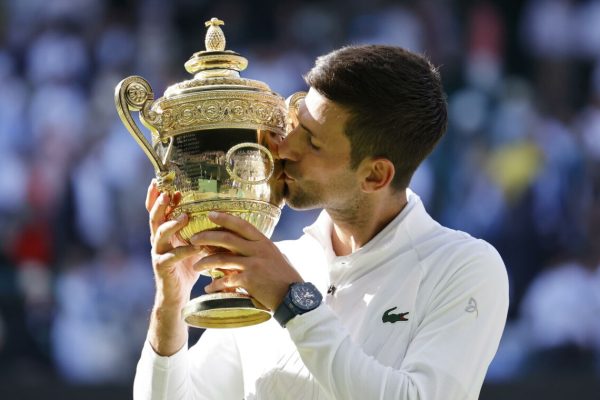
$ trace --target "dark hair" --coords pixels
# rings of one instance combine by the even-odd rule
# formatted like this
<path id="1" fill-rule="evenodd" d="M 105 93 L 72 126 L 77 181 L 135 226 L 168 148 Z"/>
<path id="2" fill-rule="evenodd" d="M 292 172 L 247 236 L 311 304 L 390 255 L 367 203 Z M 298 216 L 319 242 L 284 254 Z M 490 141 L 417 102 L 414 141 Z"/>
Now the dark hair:
<path id="1" fill-rule="evenodd" d="M 351 145 L 351 167 L 356 168 L 361 161 L 368 157 L 385 157 L 393 163 L 396 171 L 391 187 L 402 189 L 407 187 L 414 172 L 427 155 L 431 152 L 446 130 L 447 120 L 447 108 L 446 99 L 438 71 L 426 58 L 398 47 L 378 45 L 345 47 L 318 58 L 315 65 L 305 77 L 306 82 L 321 94 L 349 111 L 350 116 L 344 129 Z"/>

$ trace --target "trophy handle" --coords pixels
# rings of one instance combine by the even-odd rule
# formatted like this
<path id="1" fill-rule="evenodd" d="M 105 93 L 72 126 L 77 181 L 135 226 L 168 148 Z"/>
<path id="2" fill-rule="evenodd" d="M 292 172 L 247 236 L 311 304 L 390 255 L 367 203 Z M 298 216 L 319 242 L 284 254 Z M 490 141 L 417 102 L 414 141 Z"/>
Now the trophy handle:
<path id="1" fill-rule="evenodd" d="M 288 132 L 292 130 L 298 123 L 298 117 L 297 117 L 299 109 L 300 103 L 306 96 L 308 92 L 300 91 L 294 93 L 288 97 L 287 97 L 285 101 L 287 109 L 288 118 L 287 122 L 288 126 L 287 128 Z"/>
<path id="2" fill-rule="evenodd" d="M 130 111 L 140 111 L 149 105 L 154 99 L 153 92 L 148 82 L 144 79 L 138 76 L 131 76 L 122 80 L 115 88 L 115 103 L 120 118 L 125 126 L 150 160 L 159 178 L 167 176 L 169 172 L 154 149 L 134 121 Z"/>

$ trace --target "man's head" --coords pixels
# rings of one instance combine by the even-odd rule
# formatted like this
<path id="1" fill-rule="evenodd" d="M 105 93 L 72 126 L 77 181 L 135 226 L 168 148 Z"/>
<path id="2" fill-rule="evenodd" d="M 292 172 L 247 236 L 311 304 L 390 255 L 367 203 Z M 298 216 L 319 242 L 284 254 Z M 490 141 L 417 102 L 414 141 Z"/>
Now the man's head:
<path id="1" fill-rule="evenodd" d="M 364 158 L 386 158 L 393 163 L 395 171 L 391 186 L 401 191 L 407 187 L 416 168 L 433 149 L 445 131 L 447 123 L 447 106 L 439 74 L 435 67 L 423 57 L 397 47 L 376 45 L 345 47 L 318 58 L 315 66 L 305 77 L 308 84 L 322 95 L 347 110 L 350 117 L 346 120 L 344 131 L 351 144 L 351 167 L 356 168 Z"/>

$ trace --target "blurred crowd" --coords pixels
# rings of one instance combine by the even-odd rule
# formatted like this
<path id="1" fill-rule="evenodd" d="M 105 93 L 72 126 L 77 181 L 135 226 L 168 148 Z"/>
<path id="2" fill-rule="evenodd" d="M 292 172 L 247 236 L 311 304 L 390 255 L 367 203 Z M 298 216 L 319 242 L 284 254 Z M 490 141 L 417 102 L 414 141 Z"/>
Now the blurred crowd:
<path id="1" fill-rule="evenodd" d="M 113 100 L 115 84 L 129 75 L 141 75 L 151 83 L 158 98 L 168 85 L 189 78 L 182 65 L 195 52 L 204 49 L 204 21 L 216 16 L 225 21 L 226 46 L 248 58 L 249 66 L 242 76 L 264 81 L 284 97 L 305 87 L 301 76 L 311 67 L 316 56 L 346 44 L 377 43 L 398 45 L 425 54 L 439 67 L 448 93 L 450 124 L 445 138 L 416 174 L 410 187 L 422 197 L 430 213 L 441 223 L 482 238 L 496 246 L 506 263 L 511 283 L 511 305 L 507 329 L 488 379 L 502 381 L 555 369 L 568 362 L 570 372 L 600 373 L 600 40 L 600 0 L 452 1 L 345 1 L 143 0 L 0 0 L 0 271 L 0 379 L 58 379 L 74 383 L 130 383 L 145 334 L 154 291 L 150 264 L 145 194 L 153 172 L 149 161 L 118 119 Z M 318 212 L 297 213 L 286 208 L 273 239 L 295 238 Z"/>

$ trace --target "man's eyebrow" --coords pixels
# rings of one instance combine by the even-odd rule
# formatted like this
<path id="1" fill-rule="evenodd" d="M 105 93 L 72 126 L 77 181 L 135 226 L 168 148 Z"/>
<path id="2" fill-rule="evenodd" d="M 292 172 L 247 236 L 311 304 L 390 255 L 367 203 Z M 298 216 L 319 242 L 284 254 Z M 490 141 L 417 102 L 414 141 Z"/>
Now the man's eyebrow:
<path id="1" fill-rule="evenodd" d="M 314 136 L 314 135 L 313 131 L 312 131 L 301 122 L 299 120 L 299 125 L 310 134 Z"/>

